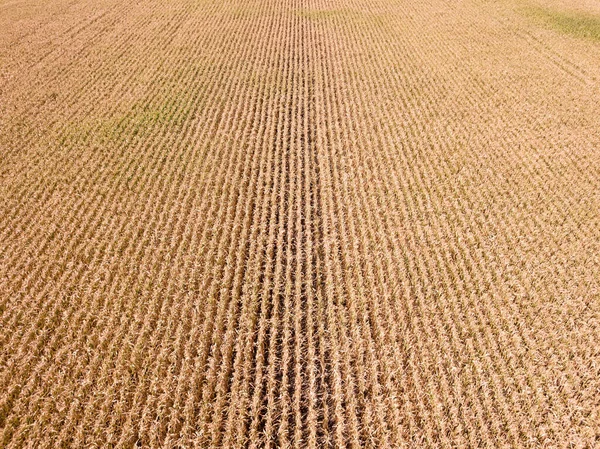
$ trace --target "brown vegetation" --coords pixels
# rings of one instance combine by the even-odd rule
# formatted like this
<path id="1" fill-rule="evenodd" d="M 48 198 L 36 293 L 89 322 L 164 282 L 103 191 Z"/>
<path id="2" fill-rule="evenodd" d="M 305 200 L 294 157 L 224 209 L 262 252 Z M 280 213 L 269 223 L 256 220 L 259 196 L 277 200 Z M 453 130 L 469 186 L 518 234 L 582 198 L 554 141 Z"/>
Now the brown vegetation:
<path id="1" fill-rule="evenodd" d="M 545 447 L 599 447 L 600 431 L 600 45 L 586 34 L 562 32 L 569 23 L 522 14 L 534 6 L 514 1 L 376 0 L 97 0 L 0 0 L 0 447 L 110 447 L 309 447 Z M 535 6 L 541 11 L 563 11 L 565 6 L 548 0 Z M 595 11 L 578 12 L 593 29 Z"/>

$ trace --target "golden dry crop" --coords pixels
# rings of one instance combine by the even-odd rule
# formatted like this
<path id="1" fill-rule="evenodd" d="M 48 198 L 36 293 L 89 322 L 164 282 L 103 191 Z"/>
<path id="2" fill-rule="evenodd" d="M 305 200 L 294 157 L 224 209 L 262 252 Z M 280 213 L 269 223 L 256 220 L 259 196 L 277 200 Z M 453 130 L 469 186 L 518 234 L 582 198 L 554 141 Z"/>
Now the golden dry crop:
<path id="1" fill-rule="evenodd" d="M 0 0 L 0 447 L 293 448 L 600 448 L 600 8 L 595 0 L 46 0 Z"/>

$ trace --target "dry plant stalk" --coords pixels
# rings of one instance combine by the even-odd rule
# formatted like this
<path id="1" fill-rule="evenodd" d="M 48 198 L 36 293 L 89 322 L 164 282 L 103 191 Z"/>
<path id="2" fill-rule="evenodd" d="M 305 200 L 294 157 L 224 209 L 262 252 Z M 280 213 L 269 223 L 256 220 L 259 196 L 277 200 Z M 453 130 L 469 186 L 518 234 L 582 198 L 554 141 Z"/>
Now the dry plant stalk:
<path id="1" fill-rule="evenodd" d="M 444 1 L 440 0 L 278 0 L 66 1 L 0 0 L 0 446 L 8 448 L 108 447 L 349 448 L 599 447 L 600 437 L 600 73 L 595 6 L 582 1 L 575 14 L 563 0 Z"/>

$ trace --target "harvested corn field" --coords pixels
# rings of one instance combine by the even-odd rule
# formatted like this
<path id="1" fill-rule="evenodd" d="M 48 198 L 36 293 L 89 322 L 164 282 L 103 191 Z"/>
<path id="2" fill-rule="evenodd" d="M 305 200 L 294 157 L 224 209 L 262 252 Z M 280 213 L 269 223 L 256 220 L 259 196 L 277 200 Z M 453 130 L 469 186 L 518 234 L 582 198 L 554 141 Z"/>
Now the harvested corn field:
<path id="1" fill-rule="evenodd" d="M 8 448 L 211 448 L 479 448 L 600 448 L 600 10 L 596 1 L 538 0 L 136 0 L 0 0 L 0 446 Z"/>

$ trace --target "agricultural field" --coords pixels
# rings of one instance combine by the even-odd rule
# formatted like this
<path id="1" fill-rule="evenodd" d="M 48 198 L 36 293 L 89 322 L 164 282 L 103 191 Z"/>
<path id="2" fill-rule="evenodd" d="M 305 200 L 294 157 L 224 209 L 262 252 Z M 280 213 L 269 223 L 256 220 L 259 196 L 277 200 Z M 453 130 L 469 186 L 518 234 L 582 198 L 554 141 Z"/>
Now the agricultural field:
<path id="1" fill-rule="evenodd" d="M 0 448 L 600 448 L 600 2 L 591 0 L 0 0 Z"/>

